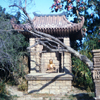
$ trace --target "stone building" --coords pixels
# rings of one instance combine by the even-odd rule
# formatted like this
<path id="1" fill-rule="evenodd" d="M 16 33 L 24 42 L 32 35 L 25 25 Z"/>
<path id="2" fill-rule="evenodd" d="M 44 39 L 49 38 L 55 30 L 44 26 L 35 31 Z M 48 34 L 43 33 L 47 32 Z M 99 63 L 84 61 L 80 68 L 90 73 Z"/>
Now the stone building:
<path id="1" fill-rule="evenodd" d="M 64 94 L 71 90 L 72 83 L 71 82 L 73 78 L 71 74 L 72 67 L 71 64 L 71 54 L 68 52 L 51 52 L 46 49 L 43 45 L 39 44 L 34 47 L 31 48 L 30 57 L 30 72 L 27 76 L 26 74 L 26 78 L 28 81 L 28 92 L 31 93 L 47 93 L 60 94 Z M 35 16 L 33 20 L 34 26 L 36 30 L 49 34 L 62 41 L 65 45 L 70 46 L 72 40 L 81 40 L 83 36 L 82 32 L 82 28 L 84 23 L 84 17 L 81 17 L 81 22 L 77 23 L 74 23 L 70 22 L 66 19 L 66 15 L 64 13 L 60 14 L 50 15 L 41 15 L 34 13 L 34 17 Z M 23 24 L 16 24 L 12 18 L 11 22 L 14 29 L 25 29 L 32 30 L 30 25 L 29 23 Z M 20 32 L 24 35 L 29 38 L 29 43 L 31 47 L 33 45 L 40 39 L 36 37 L 32 35 L 32 34 L 25 31 L 24 32 Z M 55 73 L 46 73 L 46 69 L 48 64 L 49 64 L 49 59 L 52 59 L 57 69 L 57 72 Z M 51 45 L 55 46 L 55 44 L 51 43 Z M 43 39 L 45 40 L 44 37 Z"/>

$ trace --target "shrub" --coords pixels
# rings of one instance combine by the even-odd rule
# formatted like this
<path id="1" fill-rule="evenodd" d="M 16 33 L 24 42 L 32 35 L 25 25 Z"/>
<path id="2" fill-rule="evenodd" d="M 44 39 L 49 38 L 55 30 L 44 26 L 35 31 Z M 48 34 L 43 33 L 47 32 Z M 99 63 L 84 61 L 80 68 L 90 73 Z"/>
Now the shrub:
<path id="1" fill-rule="evenodd" d="M 6 90 L 6 86 L 4 82 L 2 81 L 0 81 L 0 100 L 13 100 L 12 96 L 10 95 L 9 94 Z"/>
<path id="2" fill-rule="evenodd" d="M 75 57 L 72 58 L 72 62 L 73 66 L 72 64 L 73 68 L 72 66 L 72 71 L 74 75 L 73 84 L 74 82 L 76 86 L 85 88 L 86 89 L 89 91 L 93 91 L 94 90 L 94 86 L 92 78 L 92 74 L 88 67 L 79 59 Z"/>
<path id="3" fill-rule="evenodd" d="M 26 82 L 24 83 L 20 83 L 22 84 L 18 85 L 18 90 L 23 91 L 27 91 L 28 87 L 27 83 Z"/>

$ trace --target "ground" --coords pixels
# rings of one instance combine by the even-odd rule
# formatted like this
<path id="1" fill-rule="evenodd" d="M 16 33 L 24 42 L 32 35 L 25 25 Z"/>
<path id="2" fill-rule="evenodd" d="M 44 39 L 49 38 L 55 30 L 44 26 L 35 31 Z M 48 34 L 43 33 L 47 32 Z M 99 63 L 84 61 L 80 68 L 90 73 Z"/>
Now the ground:
<path id="1" fill-rule="evenodd" d="M 85 90 L 79 89 L 75 87 L 72 87 L 72 91 L 69 91 L 71 92 L 64 94 L 66 95 L 61 95 L 47 94 L 40 94 L 36 93 L 38 94 L 32 94 L 34 93 L 30 94 L 26 93 L 28 92 L 23 92 L 18 90 L 17 86 L 12 86 L 6 85 L 7 91 L 9 91 L 9 93 L 13 96 L 12 100 L 94 100 L 93 97 L 94 93 L 90 92 L 88 92 Z"/>

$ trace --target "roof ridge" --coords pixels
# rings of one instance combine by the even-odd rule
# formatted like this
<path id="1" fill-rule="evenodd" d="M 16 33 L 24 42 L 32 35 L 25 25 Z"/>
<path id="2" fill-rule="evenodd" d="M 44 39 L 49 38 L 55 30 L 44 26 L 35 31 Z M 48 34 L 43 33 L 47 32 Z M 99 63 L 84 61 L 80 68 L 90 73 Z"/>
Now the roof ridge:
<path id="1" fill-rule="evenodd" d="M 38 14 L 35 12 L 33 12 L 34 17 L 35 16 L 39 17 L 43 16 L 41 17 L 48 16 L 61 16 L 65 15 L 65 17 L 67 12 L 63 12 L 59 14 Z"/>

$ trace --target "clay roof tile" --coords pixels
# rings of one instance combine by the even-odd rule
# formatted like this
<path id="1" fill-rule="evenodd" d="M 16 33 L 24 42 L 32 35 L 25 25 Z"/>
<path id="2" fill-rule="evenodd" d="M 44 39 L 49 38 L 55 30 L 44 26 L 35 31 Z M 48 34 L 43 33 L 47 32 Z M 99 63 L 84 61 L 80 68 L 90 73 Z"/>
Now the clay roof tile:
<path id="1" fill-rule="evenodd" d="M 65 15 L 66 14 L 54 15 L 40 15 L 35 13 L 35 18 L 34 16 L 33 22 L 35 29 L 39 31 L 46 32 L 48 34 L 54 34 L 56 35 L 57 33 L 57 36 L 68 36 L 66 35 L 72 36 L 76 33 L 77 34 L 81 34 L 80 37 L 81 38 L 82 38 L 82 34 L 80 30 L 82 29 L 84 22 L 84 17 L 81 17 L 81 19 L 82 19 L 80 23 L 73 23 L 68 21 Z M 29 23 L 23 24 L 16 24 L 14 18 L 13 20 L 12 18 L 11 23 L 13 27 L 13 28 L 18 29 L 23 29 L 25 28 L 29 30 L 33 30 L 32 29 Z"/>

